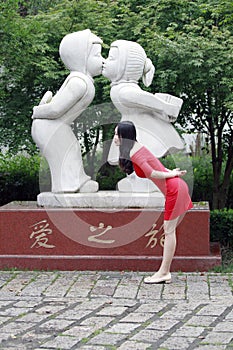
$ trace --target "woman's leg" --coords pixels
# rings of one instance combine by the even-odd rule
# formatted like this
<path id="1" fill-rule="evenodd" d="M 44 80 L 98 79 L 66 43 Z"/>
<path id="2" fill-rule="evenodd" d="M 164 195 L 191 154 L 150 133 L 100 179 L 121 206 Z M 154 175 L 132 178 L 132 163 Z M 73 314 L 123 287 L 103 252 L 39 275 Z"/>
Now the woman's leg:
<path id="1" fill-rule="evenodd" d="M 165 236 L 163 252 L 163 257 L 161 265 L 159 269 L 153 276 L 145 278 L 144 282 L 147 283 L 157 283 L 164 282 L 169 283 L 171 280 L 170 267 L 175 253 L 176 247 L 176 228 L 179 221 L 180 217 L 178 217 L 172 220 L 164 221 L 164 232 Z"/>

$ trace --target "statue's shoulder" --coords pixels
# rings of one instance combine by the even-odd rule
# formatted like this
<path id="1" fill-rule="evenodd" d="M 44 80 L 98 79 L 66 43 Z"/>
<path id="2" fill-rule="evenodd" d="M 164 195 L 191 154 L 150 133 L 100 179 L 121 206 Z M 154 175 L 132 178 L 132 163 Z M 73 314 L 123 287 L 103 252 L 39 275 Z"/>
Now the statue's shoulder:
<path id="1" fill-rule="evenodd" d="M 123 101 L 127 101 L 133 93 L 135 96 L 140 89 L 140 88 L 137 84 L 125 83 L 121 83 L 123 84 L 116 85 L 112 87 L 112 92 L 116 95 L 117 95 L 119 99 Z"/>
<path id="2" fill-rule="evenodd" d="M 94 87 L 93 80 L 86 75 L 80 72 L 72 71 L 67 77 L 64 83 L 65 86 L 69 84 L 69 86 L 73 86 L 71 85 L 78 86 L 79 88 L 83 87 L 83 89 L 87 89 L 89 90 Z"/>
<path id="3" fill-rule="evenodd" d="M 76 71 L 72 71 L 67 77 L 66 80 L 68 81 L 72 79 L 73 78 L 78 78 L 86 82 L 88 82 L 92 80 L 86 75 L 80 72 Z"/>

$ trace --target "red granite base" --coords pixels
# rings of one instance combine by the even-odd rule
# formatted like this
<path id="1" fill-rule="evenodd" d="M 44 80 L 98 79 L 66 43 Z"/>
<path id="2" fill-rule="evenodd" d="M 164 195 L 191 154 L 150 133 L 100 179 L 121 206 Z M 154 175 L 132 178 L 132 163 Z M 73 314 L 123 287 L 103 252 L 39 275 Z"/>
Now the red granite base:
<path id="1" fill-rule="evenodd" d="M 54 208 L 46 209 L 37 207 L 35 203 L 11 203 L 0 208 L 0 268 L 9 268 L 51 270 L 122 270 L 145 271 L 155 271 L 161 263 L 164 237 L 163 230 L 163 213 L 161 209 L 142 209 L 104 210 L 66 208 L 58 209 Z M 172 265 L 172 271 L 204 271 L 221 264 L 221 258 L 219 244 L 209 244 L 209 212 L 208 205 L 196 204 L 194 208 L 187 213 L 177 229 L 177 249 Z"/>

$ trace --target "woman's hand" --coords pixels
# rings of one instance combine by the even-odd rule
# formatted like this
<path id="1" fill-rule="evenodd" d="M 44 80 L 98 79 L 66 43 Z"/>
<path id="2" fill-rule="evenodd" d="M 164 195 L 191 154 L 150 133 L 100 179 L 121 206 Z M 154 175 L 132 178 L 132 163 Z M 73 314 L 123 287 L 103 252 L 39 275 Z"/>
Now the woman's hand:
<path id="1" fill-rule="evenodd" d="M 180 170 L 180 168 L 176 168 L 172 170 L 171 171 L 171 172 L 175 178 L 177 175 L 179 177 L 183 176 L 188 172 L 185 170 Z"/>

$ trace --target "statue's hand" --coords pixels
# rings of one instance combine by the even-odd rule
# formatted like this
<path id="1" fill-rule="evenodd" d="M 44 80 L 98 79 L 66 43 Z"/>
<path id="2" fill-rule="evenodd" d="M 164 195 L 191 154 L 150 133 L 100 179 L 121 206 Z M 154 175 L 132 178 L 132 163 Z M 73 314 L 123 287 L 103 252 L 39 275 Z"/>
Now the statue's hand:
<path id="1" fill-rule="evenodd" d="M 177 117 L 173 116 L 170 116 L 169 114 L 168 119 L 169 117 L 169 122 L 173 123 L 174 122 L 176 121 Z"/>
<path id="2" fill-rule="evenodd" d="M 37 112 L 38 106 L 34 106 L 33 109 L 32 119 L 36 119 L 38 117 L 36 116 Z"/>
<path id="3" fill-rule="evenodd" d="M 52 99 L 53 95 L 51 91 L 47 91 L 42 98 L 39 104 L 41 105 L 44 104 L 49 103 Z"/>

